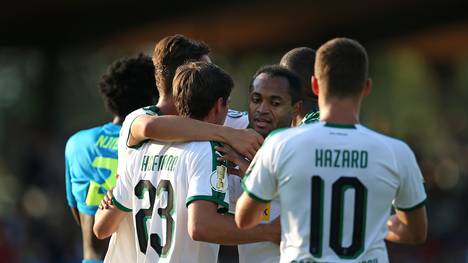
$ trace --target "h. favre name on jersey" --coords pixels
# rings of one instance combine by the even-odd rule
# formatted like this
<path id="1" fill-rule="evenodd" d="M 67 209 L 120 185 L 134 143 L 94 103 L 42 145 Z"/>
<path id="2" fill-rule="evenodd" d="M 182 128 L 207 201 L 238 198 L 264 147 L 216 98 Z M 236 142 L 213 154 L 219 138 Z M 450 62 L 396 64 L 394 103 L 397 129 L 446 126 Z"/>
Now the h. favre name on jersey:
<path id="1" fill-rule="evenodd" d="M 159 171 L 163 170 L 170 171 L 174 171 L 176 165 L 178 160 L 178 156 L 168 155 L 145 155 L 141 163 L 141 168 L 140 170 L 144 172 L 147 171 Z"/>

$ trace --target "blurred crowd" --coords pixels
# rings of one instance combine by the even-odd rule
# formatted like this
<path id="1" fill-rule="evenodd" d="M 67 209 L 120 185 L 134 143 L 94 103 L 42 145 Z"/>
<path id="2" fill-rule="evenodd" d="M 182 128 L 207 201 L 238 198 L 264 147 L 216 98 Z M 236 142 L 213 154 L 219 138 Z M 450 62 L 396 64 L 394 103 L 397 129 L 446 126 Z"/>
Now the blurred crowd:
<path id="1" fill-rule="evenodd" d="M 427 62 L 414 52 L 406 51 L 370 50 L 370 73 L 374 82 L 374 91 L 362 108 L 364 125 L 407 141 L 415 152 L 425 179 L 428 196 L 427 208 L 429 221 L 429 234 L 427 243 L 416 248 L 389 244 L 389 254 L 392 262 L 468 262 L 468 210 L 465 202 L 468 198 L 468 106 L 468 57 L 436 64 Z M 63 84 L 59 94 L 52 95 L 73 102 L 69 103 L 60 102 L 49 105 L 43 101 L 37 101 L 33 98 L 40 92 L 29 86 L 33 81 L 25 83 L 14 104 L 8 104 L 7 98 L 0 99 L 0 142 L 3 147 L 0 153 L 0 262 L 80 262 L 82 257 L 79 227 L 74 222 L 65 200 L 64 161 L 63 153 L 66 139 L 77 130 L 91 127 L 108 120 L 98 97 L 95 83 L 98 75 L 104 71 L 107 61 L 101 58 L 96 58 L 100 63 L 92 69 L 82 70 L 75 75 L 66 75 L 67 69 L 58 84 Z M 256 68 L 262 64 L 273 63 L 279 59 L 271 54 L 255 58 L 239 58 L 246 63 L 232 62 L 239 57 L 218 56 L 218 63 L 234 76 L 237 85 L 231 107 L 240 110 L 245 109 L 248 83 Z M 33 74 L 28 65 L 19 66 L 18 79 Z M 39 114 L 31 113 L 38 107 L 45 107 L 48 111 L 42 109 Z M 0 76 L 6 66 L 0 64 Z M 54 117 L 44 116 L 48 112 Z M 82 66 L 88 62 L 81 60 Z M 38 98 L 48 97 L 43 94 Z"/>

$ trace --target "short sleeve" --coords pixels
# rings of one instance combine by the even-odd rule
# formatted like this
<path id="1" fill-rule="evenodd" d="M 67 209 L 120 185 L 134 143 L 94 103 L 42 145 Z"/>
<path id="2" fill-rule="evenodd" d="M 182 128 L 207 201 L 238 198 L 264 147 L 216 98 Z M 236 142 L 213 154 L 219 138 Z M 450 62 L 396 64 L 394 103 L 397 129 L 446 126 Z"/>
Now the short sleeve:
<path id="1" fill-rule="evenodd" d="M 218 212 L 224 213 L 228 211 L 229 207 L 228 175 L 226 166 L 216 160 L 219 155 L 214 149 L 216 143 L 202 143 L 203 147 L 189 158 L 188 181 L 189 181 L 188 192 L 186 202 L 187 207 L 193 202 L 199 200 L 204 200 L 214 202 L 218 207 Z"/>
<path id="2" fill-rule="evenodd" d="M 70 153 L 72 145 L 70 144 L 72 144 L 69 139 L 66 145 L 65 150 L 65 174 L 66 192 L 66 196 L 68 204 L 70 207 L 75 208 L 77 207 L 77 202 L 73 194 L 72 187 L 71 179 L 72 175 L 72 172 L 70 160 Z"/>
<path id="3" fill-rule="evenodd" d="M 125 173 L 124 172 L 126 160 L 131 153 L 131 152 L 136 150 L 140 148 L 144 143 L 149 140 L 145 140 L 135 145 L 128 145 L 128 141 L 131 131 L 132 125 L 137 118 L 143 115 L 154 116 L 162 115 L 158 107 L 154 106 L 147 106 L 149 107 L 144 107 L 136 110 L 127 115 L 123 123 L 119 134 L 118 149 L 118 167 L 117 174 Z"/>
<path id="4" fill-rule="evenodd" d="M 424 181 L 420 170 L 415 157 L 413 153 L 409 147 L 405 144 L 402 148 L 400 153 L 397 157 L 399 162 L 400 184 L 394 201 L 394 205 L 398 210 L 409 211 L 413 210 L 420 207 L 424 205 L 427 196 L 424 187 Z"/>
<path id="5" fill-rule="evenodd" d="M 242 182 L 242 188 L 249 196 L 257 201 L 266 203 L 271 201 L 277 194 L 278 190 L 278 182 L 273 160 L 274 158 L 274 154 L 275 138 L 266 141 L 253 160 Z"/>
<path id="6" fill-rule="evenodd" d="M 133 195 L 132 186 L 133 186 L 131 178 L 132 178 L 132 174 L 128 171 L 130 167 L 127 166 L 119 176 L 115 187 L 113 191 L 113 202 L 116 207 L 125 212 L 130 212 L 132 209 L 132 193 Z"/>
<path id="7" fill-rule="evenodd" d="M 65 148 L 65 181 L 67 202 L 70 207 L 76 207 L 80 213 L 94 216 L 97 209 L 97 205 L 87 203 L 87 199 L 89 194 L 90 185 L 94 183 L 92 173 L 95 169 L 92 167 L 90 162 L 88 133 L 84 133 L 84 131 L 80 131 L 71 137 L 68 141 Z"/>

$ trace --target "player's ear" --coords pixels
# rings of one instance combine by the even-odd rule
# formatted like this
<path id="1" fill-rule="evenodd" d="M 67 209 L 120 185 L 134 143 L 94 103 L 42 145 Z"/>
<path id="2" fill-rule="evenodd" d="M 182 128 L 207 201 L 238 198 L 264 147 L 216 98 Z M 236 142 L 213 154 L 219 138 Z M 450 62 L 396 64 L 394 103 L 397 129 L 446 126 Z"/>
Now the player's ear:
<path id="1" fill-rule="evenodd" d="M 316 76 L 312 76 L 312 80 L 311 78 L 312 84 L 312 90 L 315 96 L 316 94 L 317 98 L 319 94 L 319 86 L 317 78 L 314 77 Z"/>
<path id="2" fill-rule="evenodd" d="M 218 98 L 215 104 L 215 113 L 218 114 L 223 112 L 225 108 L 226 106 L 227 108 L 227 102 L 221 97 L 219 98 Z"/>
<path id="3" fill-rule="evenodd" d="M 302 120 L 302 119 L 299 115 L 302 111 L 303 105 L 303 101 L 301 99 L 292 106 L 292 110 L 291 117 L 292 115 L 291 122 L 291 127 L 297 127 Z"/>
<path id="4" fill-rule="evenodd" d="M 304 101 L 300 100 L 298 101 L 293 105 L 293 109 L 292 113 L 293 115 L 293 119 L 297 117 L 302 111 L 303 106 L 303 102 Z"/>
<path id="5" fill-rule="evenodd" d="M 365 82 L 365 84 L 363 92 L 364 97 L 368 96 L 370 93 L 372 89 L 372 79 L 368 78 Z"/>

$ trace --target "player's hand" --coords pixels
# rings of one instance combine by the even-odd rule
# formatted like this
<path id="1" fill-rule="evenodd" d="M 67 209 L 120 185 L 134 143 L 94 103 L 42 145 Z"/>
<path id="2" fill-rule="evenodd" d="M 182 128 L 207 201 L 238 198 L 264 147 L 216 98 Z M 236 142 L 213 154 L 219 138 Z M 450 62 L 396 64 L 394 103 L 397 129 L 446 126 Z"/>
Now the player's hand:
<path id="1" fill-rule="evenodd" d="M 112 199 L 113 195 L 112 190 L 113 192 L 113 188 L 110 188 L 107 192 L 100 204 L 99 207 L 101 210 L 108 209 L 113 207 Z"/>
<path id="2" fill-rule="evenodd" d="M 228 145 L 226 145 L 222 147 L 219 146 L 215 147 L 216 150 L 224 154 L 222 155 L 224 156 L 218 157 L 217 161 L 228 161 L 238 166 L 238 168 L 236 169 L 232 167 L 228 167 L 228 172 L 232 174 L 239 175 L 237 176 L 243 177 L 250 163 L 249 161 L 245 159 L 242 155 L 238 153 Z"/>
<path id="3" fill-rule="evenodd" d="M 278 245 L 280 245 L 281 239 L 281 221 L 279 216 L 271 222 L 269 224 L 271 228 L 272 233 L 270 241 Z"/>
<path id="4" fill-rule="evenodd" d="M 263 142 L 263 137 L 253 129 L 230 129 L 225 135 L 226 139 L 226 143 L 230 145 L 236 151 L 247 158 L 247 159 L 252 160 L 258 150 Z"/>

